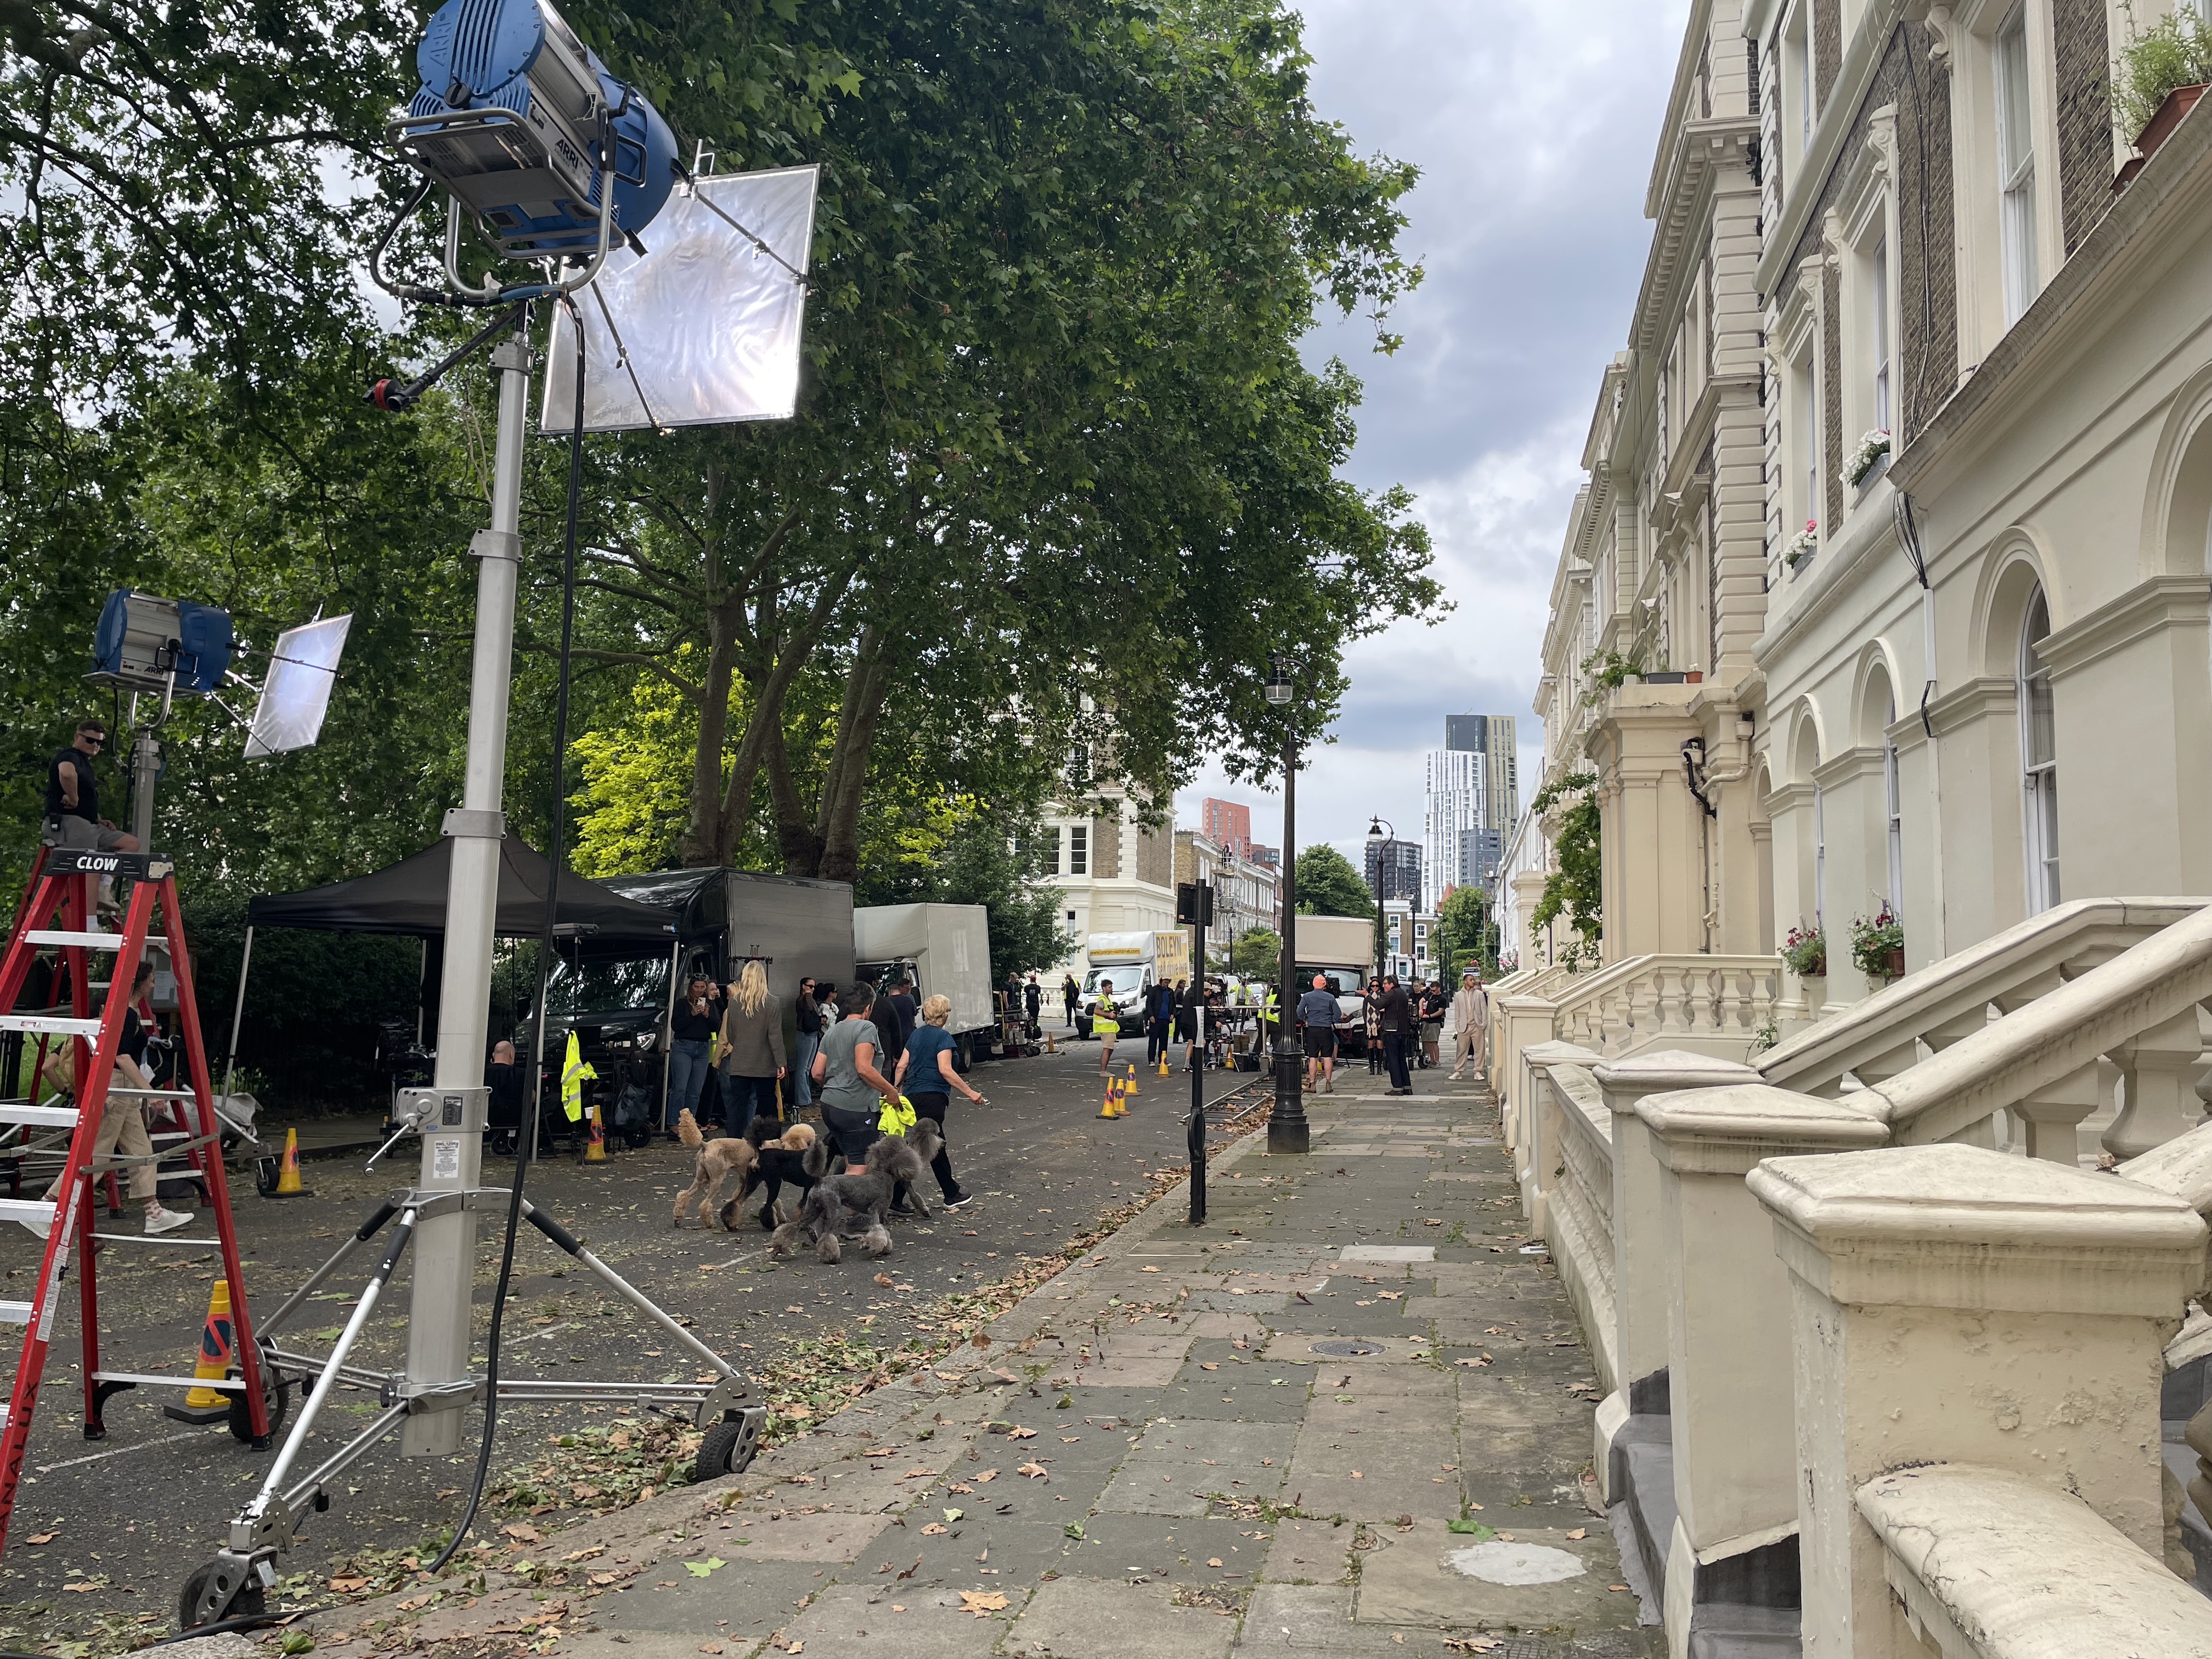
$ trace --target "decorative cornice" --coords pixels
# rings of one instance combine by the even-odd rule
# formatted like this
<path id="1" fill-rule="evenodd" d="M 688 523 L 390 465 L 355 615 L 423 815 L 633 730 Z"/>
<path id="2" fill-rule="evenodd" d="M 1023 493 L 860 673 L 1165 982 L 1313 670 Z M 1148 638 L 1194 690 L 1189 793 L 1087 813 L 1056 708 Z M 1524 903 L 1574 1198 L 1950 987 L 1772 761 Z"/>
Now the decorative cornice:
<path id="1" fill-rule="evenodd" d="M 2149 579 L 2061 629 L 2055 630 L 2038 644 L 2036 652 L 2057 679 L 2091 665 L 2154 633 L 2177 627 L 2206 628 L 2212 592 L 2205 575 L 2162 575 Z"/>
<path id="2" fill-rule="evenodd" d="M 1766 1158 L 1868 1149 L 1887 1143 L 1889 1130 L 1878 1120 L 1848 1106 L 1759 1083 L 1647 1096 L 1636 1103 L 1636 1114 L 1653 1133 L 1660 1162 L 1678 1174 L 1746 1175 Z"/>
<path id="3" fill-rule="evenodd" d="M 1814 769 L 1812 775 L 1814 782 L 1824 791 L 1832 789 L 1862 777 L 1879 775 L 1884 767 L 1885 757 L 1882 748 L 1869 745 L 1844 750 Z"/>
<path id="4" fill-rule="evenodd" d="M 1999 712 L 2009 717 L 2017 712 L 2017 690 L 2015 681 L 2010 677 L 1983 677 L 1970 679 L 1930 701 L 1927 709 L 1928 719 L 1939 738 Z"/>

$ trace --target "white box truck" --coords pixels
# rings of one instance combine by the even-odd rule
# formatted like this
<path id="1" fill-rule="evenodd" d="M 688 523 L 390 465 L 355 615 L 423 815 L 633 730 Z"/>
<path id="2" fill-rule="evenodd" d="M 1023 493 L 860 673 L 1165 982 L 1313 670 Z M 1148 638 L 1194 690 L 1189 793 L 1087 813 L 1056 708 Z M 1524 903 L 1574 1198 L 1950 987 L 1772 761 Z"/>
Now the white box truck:
<path id="1" fill-rule="evenodd" d="M 1189 935 L 1177 929 L 1091 934 L 1087 945 L 1088 966 L 1079 1003 L 1086 1018 L 1080 1035 L 1090 1036 L 1089 1012 L 1100 1000 L 1102 985 L 1109 982 L 1121 1031 L 1126 1036 L 1142 1033 L 1146 998 L 1156 985 L 1190 977 Z"/>
<path id="2" fill-rule="evenodd" d="M 918 1001 L 933 994 L 945 994 L 953 1004 L 945 1030 L 957 1041 L 963 1064 L 972 1059 L 976 1042 L 995 1041 L 998 1030 L 988 936 L 988 910 L 984 906 L 919 902 L 853 909 L 854 958 L 858 974 L 880 981 L 887 972 L 907 971 L 915 978 Z"/>
<path id="3" fill-rule="evenodd" d="M 1285 1001 L 1294 1005 L 1296 997 L 1310 988 L 1315 973 L 1324 975 L 1339 1003 L 1338 1036 L 1340 1054 L 1364 1054 L 1364 985 L 1375 970 L 1375 919 L 1300 915 L 1296 918 L 1293 944 L 1299 969 L 1297 982 Z"/>

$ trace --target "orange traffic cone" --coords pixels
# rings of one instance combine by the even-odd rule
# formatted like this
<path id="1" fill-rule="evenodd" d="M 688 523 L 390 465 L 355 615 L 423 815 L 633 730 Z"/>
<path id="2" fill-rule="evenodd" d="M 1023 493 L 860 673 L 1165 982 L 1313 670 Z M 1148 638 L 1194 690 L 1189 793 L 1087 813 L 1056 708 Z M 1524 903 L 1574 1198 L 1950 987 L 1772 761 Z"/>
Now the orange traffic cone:
<path id="1" fill-rule="evenodd" d="M 583 1161 L 586 1163 L 605 1163 L 607 1159 L 600 1107 L 595 1101 L 589 1109 L 589 1133 L 583 1154 Z"/>
<path id="2" fill-rule="evenodd" d="M 1127 1073 L 1122 1091 L 1124 1100 L 1136 1096 L 1139 1091 L 1137 1081 L 1137 1068 L 1132 1061 L 1127 1066 Z"/>
<path id="3" fill-rule="evenodd" d="M 1105 1081 L 1101 1110 L 1097 1115 L 1102 1119 L 1112 1119 L 1121 1115 L 1118 1107 L 1119 1081 L 1109 1076 Z"/>
<path id="4" fill-rule="evenodd" d="M 264 1195 L 278 1198 L 295 1196 L 313 1196 L 313 1190 L 303 1188 L 299 1169 L 296 1128 L 287 1127 L 285 1146 L 277 1180 L 273 1190 Z"/>
<path id="5" fill-rule="evenodd" d="M 218 1277 L 214 1282 L 194 1368 L 196 1379 L 220 1381 L 225 1377 L 233 1357 L 234 1329 L 228 1279 Z M 189 1389 L 182 1404 L 164 1407 L 164 1414 L 173 1419 L 201 1426 L 228 1419 L 228 1397 L 223 1391 L 204 1386 Z"/>
<path id="6" fill-rule="evenodd" d="M 1158 1061 L 1157 1074 L 1163 1079 L 1170 1076 L 1170 1069 L 1165 1048 L 1164 1047 Z"/>

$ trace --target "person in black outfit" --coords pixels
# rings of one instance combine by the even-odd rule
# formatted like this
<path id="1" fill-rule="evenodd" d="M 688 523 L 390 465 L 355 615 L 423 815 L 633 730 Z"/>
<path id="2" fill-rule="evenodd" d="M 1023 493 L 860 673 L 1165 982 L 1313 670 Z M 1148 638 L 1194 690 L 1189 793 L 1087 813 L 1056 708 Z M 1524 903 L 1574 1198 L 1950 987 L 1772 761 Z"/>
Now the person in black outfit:
<path id="1" fill-rule="evenodd" d="M 1075 1028 L 1080 994 L 1078 982 L 1071 973 L 1064 977 L 1061 994 L 1065 1012 L 1065 1023 L 1072 1031 Z"/>
<path id="2" fill-rule="evenodd" d="M 710 1118 L 719 1114 L 701 1105 L 702 1096 L 712 1089 L 712 1098 L 719 1104 L 720 1095 L 713 1066 L 713 1048 L 722 1018 L 725 1000 L 714 981 L 704 974 L 692 976 L 686 996 L 677 1002 L 670 1026 L 669 1088 L 663 1127 L 671 1139 L 678 1139 L 673 1127 L 679 1112 L 690 1107 L 698 1120 L 703 1109 Z"/>
<path id="3" fill-rule="evenodd" d="M 1023 989 L 1024 1006 L 1026 1018 L 1026 1035 L 1033 1041 L 1041 1036 L 1040 1014 L 1042 994 L 1036 975 L 1034 972 L 1029 975 Z"/>
<path id="4" fill-rule="evenodd" d="M 1176 999 L 1176 988 L 1164 980 L 1153 988 L 1148 999 L 1147 1039 L 1147 1068 L 1155 1066 L 1165 1056 L 1172 1038 L 1172 1024 Z"/>
<path id="5" fill-rule="evenodd" d="M 1382 1040 L 1391 1085 L 1387 1093 L 1401 1096 L 1412 1094 L 1407 1063 L 1407 1053 L 1415 1037 L 1416 1015 L 1409 999 L 1395 975 L 1386 975 L 1382 981 L 1383 996 L 1381 1011 Z"/>
<path id="6" fill-rule="evenodd" d="M 912 1036 L 919 1017 L 919 1003 L 914 994 L 914 985 L 911 979 L 902 975 L 890 987 L 888 1000 L 897 1018 L 896 1036 L 898 1047 L 890 1053 L 903 1054 L 905 1046 Z M 888 1051 L 892 1040 L 892 1033 L 887 1029 L 883 1034 Z"/>
<path id="7" fill-rule="evenodd" d="M 513 1042 L 502 1039 L 495 1044 L 485 1072 L 485 1082 L 490 1091 L 487 1121 L 492 1128 L 515 1130 L 520 1139 L 525 1097 L 524 1079 Z"/>
<path id="8" fill-rule="evenodd" d="M 829 997 L 833 988 L 809 976 L 802 978 L 795 1010 L 797 1039 L 796 1050 L 789 1073 L 790 1103 L 798 1108 L 811 1103 L 812 1095 L 810 1071 L 813 1054 L 817 1051 L 826 1025 L 818 998 Z"/>
<path id="9" fill-rule="evenodd" d="M 77 726 L 71 745 L 59 751 L 49 763 L 46 775 L 46 830 L 50 844 L 68 848 L 129 853 L 139 850 L 137 839 L 100 815 L 98 784 L 91 763 L 106 744 L 106 726 L 98 720 L 86 720 Z"/>

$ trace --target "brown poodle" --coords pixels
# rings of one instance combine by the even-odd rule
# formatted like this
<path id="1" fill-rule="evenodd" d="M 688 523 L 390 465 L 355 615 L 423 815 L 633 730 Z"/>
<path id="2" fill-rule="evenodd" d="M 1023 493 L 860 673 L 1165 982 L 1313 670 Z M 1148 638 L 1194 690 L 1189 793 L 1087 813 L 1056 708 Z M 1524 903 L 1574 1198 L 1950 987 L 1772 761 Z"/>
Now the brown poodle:
<path id="1" fill-rule="evenodd" d="M 723 1136 L 709 1140 L 704 1137 L 688 1107 L 678 1115 L 678 1131 L 681 1143 L 696 1152 L 695 1176 L 691 1186 L 678 1196 L 674 1204 L 674 1223 L 680 1226 L 687 1221 L 693 1201 L 702 1200 L 701 1213 L 713 1226 L 717 1212 L 720 1188 L 731 1176 L 743 1176 L 757 1159 L 757 1151 L 746 1138 Z"/>

